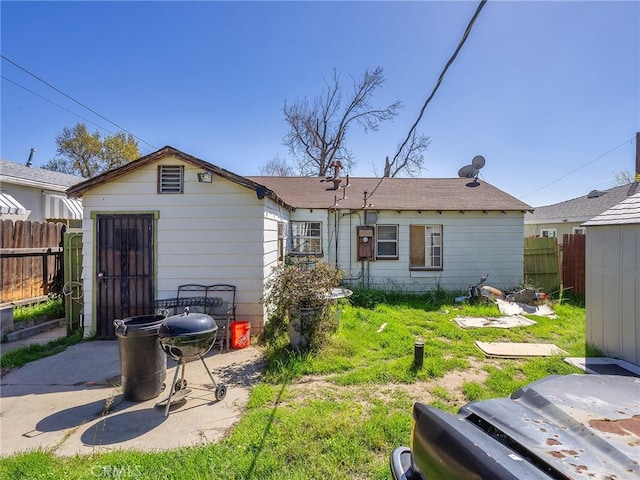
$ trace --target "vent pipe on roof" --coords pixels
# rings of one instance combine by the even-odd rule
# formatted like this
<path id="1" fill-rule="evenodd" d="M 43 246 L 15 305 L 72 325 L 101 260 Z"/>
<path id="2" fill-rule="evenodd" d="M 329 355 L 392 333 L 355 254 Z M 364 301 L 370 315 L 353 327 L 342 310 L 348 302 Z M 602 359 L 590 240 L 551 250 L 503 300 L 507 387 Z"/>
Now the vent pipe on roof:
<path id="1" fill-rule="evenodd" d="M 32 161 L 34 154 L 36 151 L 36 149 L 35 148 L 31 148 L 29 157 L 27 161 L 26 166 L 30 168 L 32 165 Z"/>
<path id="2" fill-rule="evenodd" d="M 601 196 L 607 192 L 605 192 L 597 190 L 593 190 L 588 193 L 587 198 L 597 198 Z"/>

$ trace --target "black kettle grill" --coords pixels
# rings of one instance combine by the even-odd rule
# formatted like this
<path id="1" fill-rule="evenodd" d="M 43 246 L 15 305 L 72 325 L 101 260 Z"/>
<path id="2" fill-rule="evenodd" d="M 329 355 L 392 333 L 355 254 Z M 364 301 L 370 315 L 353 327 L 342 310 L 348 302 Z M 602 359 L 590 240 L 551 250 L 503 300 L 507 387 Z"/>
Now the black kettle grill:
<path id="1" fill-rule="evenodd" d="M 164 351 L 169 357 L 178 362 L 169 396 L 166 400 L 165 417 L 168 416 L 170 405 L 181 400 L 192 390 L 186 389 L 187 383 L 184 377 L 186 363 L 195 360 L 200 359 L 213 383 L 216 400 L 221 401 L 226 395 L 226 387 L 222 384 L 217 384 L 205 362 L 204 357 L 212 347 L 217 336 L 218 326 L 211 316 L 200 313 L 190 313 L 189 307 L 186 307 L 184 313 L 168 317 L 161 324 L 158 333 L 161 346 Z M 181 370 L 181 380 L 176 379 Z"/>

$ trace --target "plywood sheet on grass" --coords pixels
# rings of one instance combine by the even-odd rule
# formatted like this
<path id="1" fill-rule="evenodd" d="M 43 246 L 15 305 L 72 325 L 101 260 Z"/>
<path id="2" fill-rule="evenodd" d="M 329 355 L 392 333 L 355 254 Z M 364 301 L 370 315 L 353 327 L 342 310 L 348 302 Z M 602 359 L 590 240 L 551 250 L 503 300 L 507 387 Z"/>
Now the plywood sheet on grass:
<path id="1" fill-rule="evenodd" d="M 487 357 L 506 358 L 514 358 L 538 356 L 543 356 L 566 355 L 566 352 L 553 344 L 519 343 L 503 342 L 485 342 L 475 341 L 476 345 L 480 348 Z"/>

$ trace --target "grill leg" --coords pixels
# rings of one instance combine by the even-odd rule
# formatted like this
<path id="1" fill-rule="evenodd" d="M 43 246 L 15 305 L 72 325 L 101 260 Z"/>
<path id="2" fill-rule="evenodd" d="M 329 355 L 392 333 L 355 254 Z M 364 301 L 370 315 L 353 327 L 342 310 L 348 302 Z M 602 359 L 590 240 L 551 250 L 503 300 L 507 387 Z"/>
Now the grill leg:
<path id="1" fill-rule="evenodd" d="M 203 357 L 199 357 L 202 362 L 207 372 L 213 383 L 214 388 L 217 388 L 217 384 L 214 379 Z"/>
<path id="2" fill-rule="evenodd" d="M 184 365 L 181 361 L 181 363 L 177 365 L 176 370 L 173 381 L 170 386 L 170 391 L 165 410 L 165 412 L 164 416 L 167 417 L 169 413 L 169 409 L 171 404 L 171 400 L 173 396 L 174 392 L 174 386 L 178 377 L 178 375 L 180 371 L 180 367 L 182 366 L 182 375 L 184 378 Z"/>

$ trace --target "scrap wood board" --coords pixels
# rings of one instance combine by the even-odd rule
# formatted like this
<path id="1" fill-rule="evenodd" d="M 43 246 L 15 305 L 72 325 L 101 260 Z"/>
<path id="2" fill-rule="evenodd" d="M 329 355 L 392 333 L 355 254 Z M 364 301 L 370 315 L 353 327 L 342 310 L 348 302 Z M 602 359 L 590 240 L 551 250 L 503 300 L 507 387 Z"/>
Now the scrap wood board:
<path id="1" fill-rule="evenodd" d="M 543 356 L 566 355 L 567 353 L 555 345 L 551 344 L 519 343 L 514 343 L 508 342 L 504 343 L 496 342 L 485 342 L 475 341 L 476 345 L 480 348 L 487 357 L 510 358 L 514 358 L 536 356 Z"/>

